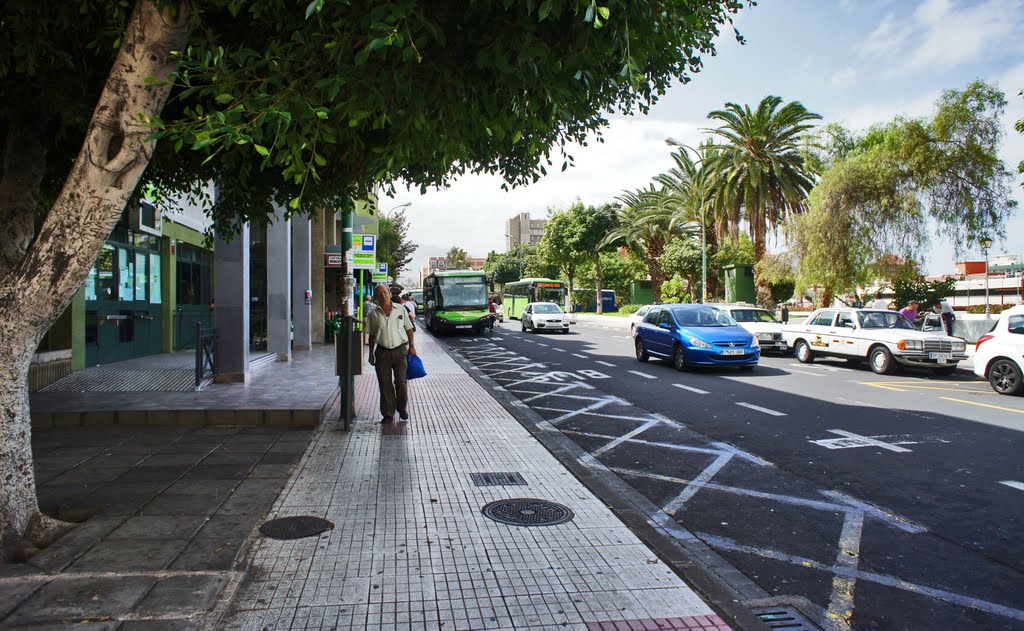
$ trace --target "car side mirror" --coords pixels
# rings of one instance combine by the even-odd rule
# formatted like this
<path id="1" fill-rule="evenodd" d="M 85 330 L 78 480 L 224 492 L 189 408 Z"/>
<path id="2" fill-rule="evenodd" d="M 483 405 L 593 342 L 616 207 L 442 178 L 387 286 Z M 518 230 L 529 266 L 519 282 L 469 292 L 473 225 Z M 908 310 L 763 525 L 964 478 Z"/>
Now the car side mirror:
<path id="1" fill-rule="evenodd" d="M 671 330 L 671 325 L 667 323 L 659 323 L 659 327 L 666 330 Z"/>

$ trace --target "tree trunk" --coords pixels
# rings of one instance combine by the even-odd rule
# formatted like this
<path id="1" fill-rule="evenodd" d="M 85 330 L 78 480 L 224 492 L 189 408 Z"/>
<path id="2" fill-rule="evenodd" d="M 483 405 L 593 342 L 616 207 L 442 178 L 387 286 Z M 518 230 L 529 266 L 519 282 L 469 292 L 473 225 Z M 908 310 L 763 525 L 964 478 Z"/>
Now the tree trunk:
<path id="1" fill-rule="evenodd" d="M 602 302 L 603 304 L 602 295 L 603 288 L 600 263 L 600 252 L 595 257 L 595 281 L 597 301 L 596 308 L 596 314 L 601 315 L 603 312 Z"/>
<path id="2" fill-rule="evenodd" d="M 646 255 L 652 288 L 652 299 L 654 303 L 661 303 L 661 288 L 666 278 L 660 259 L 664 253 L 665 243 L 663 239 L 653 239 L 648 242 Z"/>
<path id="3" fill-rule="evenodd" d="M 834 299 L 834 289 L 830 286 L 825 286 L 823 289 L 821 305 L 820 306 L 824 308 L 830 307 Z"/>
<path id="4" fill-rule="evenodd" d="M 90 270 L 104 242 L 119 219 L 153 153 L 154 142 L 147 140 L 151 132 L 145 120 L 160 113 L 171 89 L 164 87 L 147 88 L 146 77 L 166 78 L 177 67 L 169 53 L 185 49 L 190 26 L 185 3 L 159 11 L 153 1 L 141 0 L 135 7 L 127 23 L 122 44 L 88 126 L 85 139 L 61 191 L 26 255 L 0 279 L 0 539 L 5 559 L 16 558 L 19 552 L 51 541 L 65 530 L 59 523 L 40 514 L 37 501 L 32 456 L 27 376 L 30 359 L 40 340 L 71 301 Z"/>

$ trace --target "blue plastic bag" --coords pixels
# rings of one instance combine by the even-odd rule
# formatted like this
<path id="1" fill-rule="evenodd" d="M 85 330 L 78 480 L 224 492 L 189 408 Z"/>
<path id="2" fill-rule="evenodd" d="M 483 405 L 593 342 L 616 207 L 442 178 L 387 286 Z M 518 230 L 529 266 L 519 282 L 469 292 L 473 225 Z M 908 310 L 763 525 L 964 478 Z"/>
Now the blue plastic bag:
<path id="1" fill-rule="evenodd" d="M 407 366 L 406 377 L 408 381 L 426 376 L 426 371 L 422 361 L 418 355 L 407 355 Z"/>

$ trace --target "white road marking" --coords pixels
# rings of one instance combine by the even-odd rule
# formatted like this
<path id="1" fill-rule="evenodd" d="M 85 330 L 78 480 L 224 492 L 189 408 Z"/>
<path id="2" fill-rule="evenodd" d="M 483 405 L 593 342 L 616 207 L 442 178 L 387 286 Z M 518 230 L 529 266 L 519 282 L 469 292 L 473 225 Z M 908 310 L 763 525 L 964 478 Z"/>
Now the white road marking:
<path id="1" fill-rule="evenodd" d="M 546 347 L 550 347 L 550 345 L 544 343 L 536 342 L 539 346 Z"/>
<path id="2" fill-rule="evenodd" d="M 558 352 L 566 352 L 565 349 L 560 348 L 556 347 L 552 350 L 554 350 Z"/>
<path id="3" fill-rule="evenodd" d="M 603 446 L 591 452 L 594 457 L 599 456 L 616 447 L 634 437 L 659 424 L 661 421 L 657 419 L 652 419 L 631 431 L 609 442 Z"/>
<path id="4" fill-rule="evenodd" d="M 677 384 L 671 384 L 675 387 L 692 392 L 698 394 L 709 394 L 708 391 L 697 388 L 690 386 L 685 385 L 676 383 Z"/>
<path id="5" fill-rule="evenodd" d="M 1002 484 L 1018 490 L 1024 491 L 1024 483 L 1016 481 L 1008 480 L 1004 481 L 1000 481 L 1000 484 Z"/>
<path id="6" fill-rule="evenodd" d="M 687 501 L 709 482 L 711 478 L 723 468 L 732 458 L 734 454 L 726 452 L 718 456 L 715 461 L 691 481 L 686 486 L 679 494 L 665 505 L 663 509 L 667 514 L 674 516 L 683 506 Z"/>
<path id="7" fill-rule="evenodd" d="M 894 444 L 885 442 L 873 437 L 864 436 L 843 430 L 831 429 L 827 431 L 840 436 L 843 438 L 831 439 L 824 439 L 807 441 L 833 450 L 838 449 L 865 447 L 875 447 L 899 453 L 910 453 L 912 450 L 901 447 Z M 916 444 L 912 442 L 903 444 Z"/>
<path id="8" fill-rule="evenodd" d="M 653 375 L 638 371 L 630 370 L 626 372 L 648 379 L 657 379 L 657 377 Z"/>
<path id="9" fill-rule="evenodd" d="M 584 355 L 577 353 L 572 353 L 572 354 L 574 357 L 586 359 L 587 357 Z M 597 362 L 600 363 L 602 362 Z"/>
<path id="10" fill-rule="evenodd" d="M 811 372 L 802 370 L 790 369 L 789 372 L 819 377 L 824 377 L 824 375 L 819 373 Z"/>
<path id="11" fill-rule="evenodd" d="M 595 363 L 610 367 L 614 367 L 617 365 L 606 361 L 596 360 L 595 359 Z"/>
<path id="12" fill-rule="evenodd" d="M 767 408 L 744 402 L 736 402 L 736 406 L 737 405 L 750 409 L 764 413 L 774 416 L 786 416 L 786 413 L 780 412 Z"/>
<path id="13" fill-rule="evenodd" d="M 826 628 L 837 631 L 849 630 L 854 606 L 854 592 L 856 585 L 856 574 L 859 564 L 859 554 L 863 529 L 864 513 L 856 511 L 846 512 L 840 537 L 835 567 L 844 569 L 846 572 L 836 572 L 833 578 L 833 586 L 826 618 Z"/>

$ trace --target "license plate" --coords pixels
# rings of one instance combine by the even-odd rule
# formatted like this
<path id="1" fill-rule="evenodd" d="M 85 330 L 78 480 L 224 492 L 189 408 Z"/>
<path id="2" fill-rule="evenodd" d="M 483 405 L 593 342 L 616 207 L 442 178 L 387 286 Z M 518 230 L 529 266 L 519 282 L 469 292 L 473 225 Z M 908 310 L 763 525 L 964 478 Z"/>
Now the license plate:
<path id="1" fill-rule="evenodd" d="M 727 349 L 722 351 L 722 354 L 727 355 L 742 355 L 746 352 L 742 349 Z"/>
<path id="2" fill-rule="evenodd" d="M 467 329 L 472 328 L 472 325 L 458 325 L 454 328 L 459 329 Z"/>
<path id="3" fill-rule="evenodd" d="M 952 353 L 929 352 L 929 359 L 934 359 L 938 361 L 938 363 L 945 363 L 952 359 Z"/>

